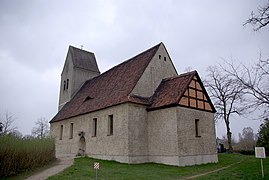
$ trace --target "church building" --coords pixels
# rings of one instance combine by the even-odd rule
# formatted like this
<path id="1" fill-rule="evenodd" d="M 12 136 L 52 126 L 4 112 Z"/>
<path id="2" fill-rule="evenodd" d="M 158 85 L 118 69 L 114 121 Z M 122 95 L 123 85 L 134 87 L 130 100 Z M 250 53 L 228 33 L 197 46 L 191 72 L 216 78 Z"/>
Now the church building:
<path id="1" fill-rule="evenodd" d="M 83 155 L 99 159 L 112 160 L 129 164 L 152 162 L 180 166 L 217 162 L 216 141 L 214 115 L 215 109 L 205 89 L 197 71 L 188 72 L 179 75 L 163 43 L 161 43 L 127 60 L 103 73 L 100 73 L 94 53 L 70 46 L 67 55 L 61 76 L 59 107 L 58 112 L 50 122 L 51 126 L 51 134 L 55 139 L 56 157 Z"/>

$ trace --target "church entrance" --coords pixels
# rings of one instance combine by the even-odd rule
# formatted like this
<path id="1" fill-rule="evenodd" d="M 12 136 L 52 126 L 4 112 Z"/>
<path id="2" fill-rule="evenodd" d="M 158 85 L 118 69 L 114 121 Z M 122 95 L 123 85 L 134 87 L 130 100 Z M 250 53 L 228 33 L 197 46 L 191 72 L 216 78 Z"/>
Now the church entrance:
<path id="1" fill-rule="evenodd" d="M 86 142 L 84 136 L 81 136 L 79 142 L 79 148 L 78 155 L 83 156 L 85 155 L 86 147 Z"/>

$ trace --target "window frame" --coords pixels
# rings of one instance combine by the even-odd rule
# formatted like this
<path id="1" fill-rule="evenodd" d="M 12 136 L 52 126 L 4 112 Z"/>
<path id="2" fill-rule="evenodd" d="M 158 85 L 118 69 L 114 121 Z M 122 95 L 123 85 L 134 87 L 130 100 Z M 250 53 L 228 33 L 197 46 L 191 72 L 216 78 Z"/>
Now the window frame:
<path id="1" fill-rule="evenodd" d="M 195 137 L 201 137 L 200 132 L 200 126 L 199 123 L 200 125 L 200 120 L 199 119 L 195 119 Z"/>
<path id="2" fill-rule="evenodd" d="M 63 86 L 63 91 L 67 90 L 66 89 L 66 81 L 64 79 Z"/>
<path id="3" fill-rule="evenodd" d="M 97 118 L 93 118 L 92 123 L 92 137 L 96 137 L 97 135 Z"/>
<path id="4" fill-rule="evenodd" d="M 68 90 L 69 84 L 69 79 L 67 79 L 66 84 L 66 90 Z"/>
<path id="5" fill-rule="evenodd" d="M 60 128 L 59 140 L 62 140 L 63 138 L 63 125 L 61 125 Z"/>
<path id="6" fill-rule="evenodd" d="M 108 136 L 112 136 L 114 131 L 114 119 L 113 114 L 109 115 L 108 116 L 108 130 L 107 134 Z"/>
<path id="7" fill-rule="evenodd" d="M 73 134 L 74 128 L 74 123 L 70 123 L 70 130 L 69 135 L 69 139 L 73 139 L 73 136 L 74 132 Z"/>

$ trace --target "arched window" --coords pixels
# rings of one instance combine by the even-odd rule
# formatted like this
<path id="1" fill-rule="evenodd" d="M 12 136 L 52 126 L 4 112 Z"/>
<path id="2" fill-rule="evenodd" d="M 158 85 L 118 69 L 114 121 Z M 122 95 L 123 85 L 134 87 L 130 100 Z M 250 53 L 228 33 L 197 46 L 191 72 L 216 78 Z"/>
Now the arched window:
<path id="1" fill-rule="evenodd" d="M 63 90 L 64 92 L 66 88 L 66 81 L 64 81 Z"/>

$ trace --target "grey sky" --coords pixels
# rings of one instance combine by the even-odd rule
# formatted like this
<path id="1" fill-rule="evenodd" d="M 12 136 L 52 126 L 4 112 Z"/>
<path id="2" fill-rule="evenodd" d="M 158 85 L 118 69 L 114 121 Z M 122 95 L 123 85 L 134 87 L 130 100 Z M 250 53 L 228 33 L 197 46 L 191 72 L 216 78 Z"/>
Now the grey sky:
<path id="1" fill-rule="evenodd" d="M 40 117 L 44 117 L 49 120 L 54 116 L 57 111 L 60 75 L 69 45 L 79 47 L 83 45 L 84 49 L 95 53 L 101 73 L 115 65 L 160 42 L 164 42 L 179 73 L 183 72 L 188 67 L 198 70 L 202 79 L 206 74 L 206 68 L 210 65 L 215 65 L 232 58 L 244 63 L 249 64 L 257 60 L 260 51 L 264 57 L 269 57 L 269 28 L 263 29 L 259 32 L 253 32 L 251 26 L 241 26 L 251 14 L 260 5 L 264 5 L 266 0 L 255 1 L 251 0 L 230 0 L 224 1 L 206 0 L 202 1 L 188 0 L 169 0 L 163 1 L 159 0 L 149 1 L 144 0 L 128 1 L 123 0 L 115 1 L 97 1 L 81 0 L 77 1 L 65 0 L 60 1 L 44 0 L 29 0 L 25 1 L 17 0 L 0 0 L 0 97 L 0 114 L 9 111 L 17 116 L 16 125 L 23 134 L 30 134 L 35 121 Z M 257 131 L 260 121 L 240 120 L 234 119 L 230 125 L 235 136 L 246 126 L 251 126 Z M 217 123 L 217 133 L 219 137 L 225 133 L 225 125 Z"/>

